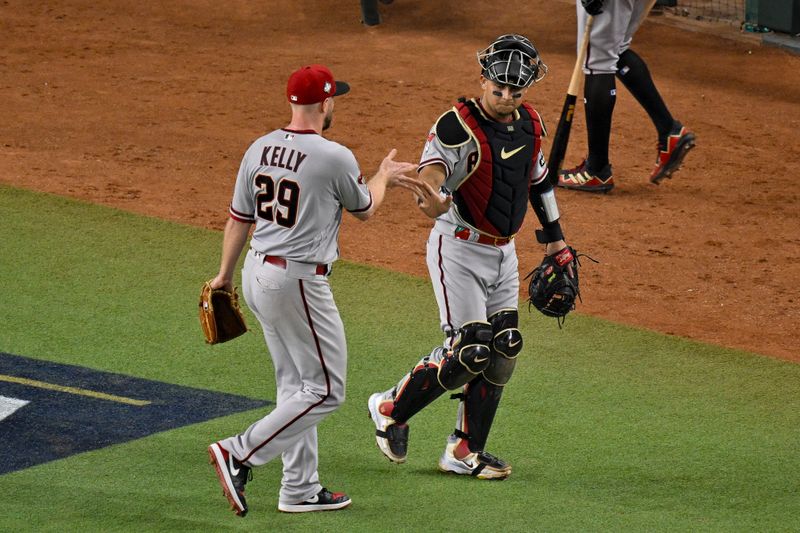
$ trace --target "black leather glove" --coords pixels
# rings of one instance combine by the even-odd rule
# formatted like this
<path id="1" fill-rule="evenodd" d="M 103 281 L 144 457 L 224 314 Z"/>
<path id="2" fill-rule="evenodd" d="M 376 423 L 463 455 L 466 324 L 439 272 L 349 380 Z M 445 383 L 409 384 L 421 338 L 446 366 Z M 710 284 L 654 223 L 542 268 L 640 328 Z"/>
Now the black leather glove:
<path id="1" fill-rule="evenodd" d="M 581 0 L 581 3 L 586 12 L 591 16 L 595 16 L 603 12 L 603 8 L 604 0 Z"/>

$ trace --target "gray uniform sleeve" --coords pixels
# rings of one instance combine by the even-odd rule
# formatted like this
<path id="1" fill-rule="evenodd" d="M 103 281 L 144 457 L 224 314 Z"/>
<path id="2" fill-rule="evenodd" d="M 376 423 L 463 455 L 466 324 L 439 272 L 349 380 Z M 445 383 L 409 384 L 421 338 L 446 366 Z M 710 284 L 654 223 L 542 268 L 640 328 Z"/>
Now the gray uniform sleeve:
<path id="1" fill-rule="evenodd" d="M 473 153 L 477 156 L 477 146 L 473 138 L 469 138 L 466 142 L 458 146 L 450 146 L 441 141 L 436 133 L 436 124 L 431 129 L 421 155 L 418 171 L 427 165 L 438 164 L 445 166 L 445 180 L 443 187 L 449 192 L 454 191 L 461 183 L 468 172 L 469 155 Z"/>
<path id="2" fill-rule="evenodd" d="M 255 223 L 255 206 L 254 189 L 252 171 L 247 163 L 249 150 L 247 151 L 242 159 L 234 188 L 233 198 L 229 208 L 229 215 L 236 220 L 240 222 L 251 223 Z"/>
<path id="3" fill-rule="evenodd" d="M 459 150 L 449 147 L 444 146 L 436 134 L 436 124 L 434 124 L 430 130 L 423 149 L 418 167 L 418 171 L 424 167 L 434 164 L 439 164 L 445 166 L 445 176 L 449 177 L 458 163 L 460 158 Z"/>
<path id="4" fill-rule="evenodd" d="M 341 205 L 350 212 L 361 212 L 369 210 L 372 205 L 372 197 L 354 155 L 350 150 L 342 146 L 337 156 L 333 161 L 331 170 L 335 176 L 333 184 L 335 196 Z"/>

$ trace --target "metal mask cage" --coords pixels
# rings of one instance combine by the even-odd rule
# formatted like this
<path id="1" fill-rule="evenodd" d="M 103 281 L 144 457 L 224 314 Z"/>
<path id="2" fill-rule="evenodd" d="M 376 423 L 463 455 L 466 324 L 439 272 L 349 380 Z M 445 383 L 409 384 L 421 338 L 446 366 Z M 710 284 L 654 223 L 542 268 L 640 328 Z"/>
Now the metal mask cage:
<path id="1" fill-rule="evenodd" d="M 542 80 L 548 71 L 547 66 L 539 59 L 537 51 L 530 42 L 523 37 L 515 35 L 501 36 L 485 49 L 477 53 L 477 59 L 483 70 L 483 74 L 486 78 L 498 83 L 522 88 L 527 87 Z"/>

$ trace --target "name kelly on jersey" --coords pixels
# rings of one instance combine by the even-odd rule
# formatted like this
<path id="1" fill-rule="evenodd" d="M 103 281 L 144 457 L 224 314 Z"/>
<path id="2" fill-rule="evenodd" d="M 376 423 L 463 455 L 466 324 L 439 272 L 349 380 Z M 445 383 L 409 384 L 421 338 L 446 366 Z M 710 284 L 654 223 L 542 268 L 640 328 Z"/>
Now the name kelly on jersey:
<path id="1" fill-rule="evenodd" d="M 291 171 L 297 173 L 300 166 L 308 155 L 294 149 L 290 149 L 283 146 L 275 146 L 269 145 L 264 147 L 261 158 L 261 165 L 283 168 Z"/>

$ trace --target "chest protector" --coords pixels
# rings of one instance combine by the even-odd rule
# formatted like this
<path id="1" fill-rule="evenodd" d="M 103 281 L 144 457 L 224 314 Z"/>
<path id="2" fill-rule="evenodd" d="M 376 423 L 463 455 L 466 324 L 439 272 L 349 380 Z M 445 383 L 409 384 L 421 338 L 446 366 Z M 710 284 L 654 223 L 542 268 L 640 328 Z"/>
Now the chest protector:
<path id="1" fill-rule="evenodd" d="M 518 108 L 513 121 L 508 123 L 495 122 L 487 117 L 473 99 L 458 103 L 455 107 L 463 125 L 468 128 L 467 133 L 477 142 L 478 152 L 470 155 L 467 175 L 453 191 L 453 201 L 461 218 L 480 232 L 499 237 L 513 236 L 519 229 L 526 214 L 532 175 L 541 146 L 541 136 L 542 128 L 538 114 L 529 104 L 523 104 Z"/>

